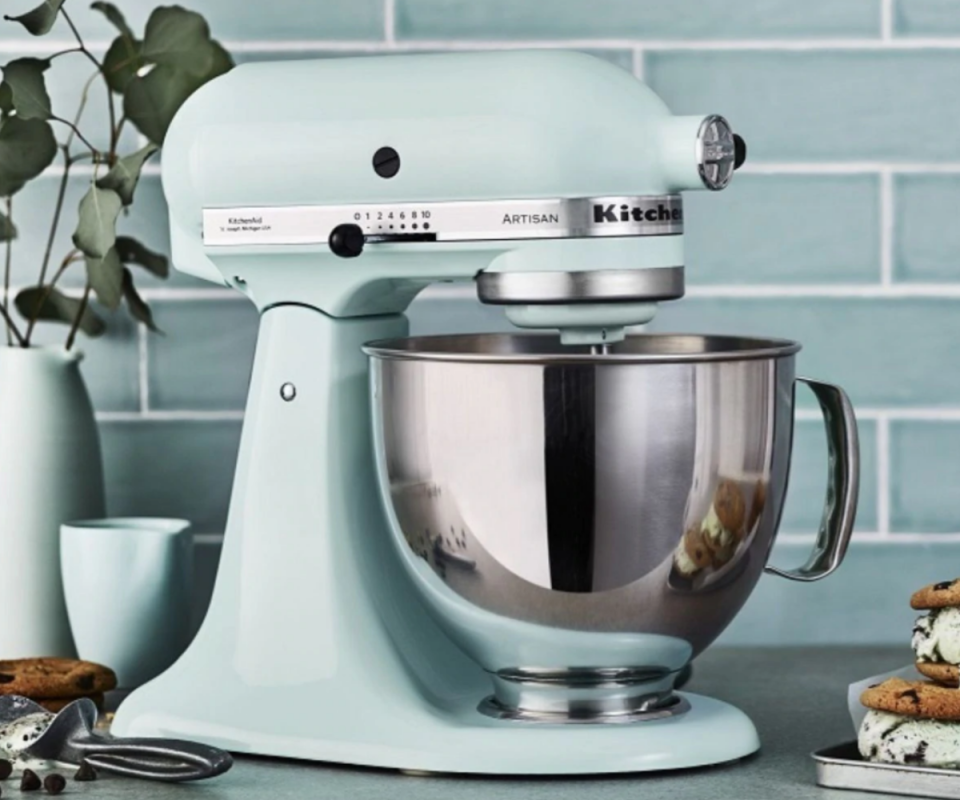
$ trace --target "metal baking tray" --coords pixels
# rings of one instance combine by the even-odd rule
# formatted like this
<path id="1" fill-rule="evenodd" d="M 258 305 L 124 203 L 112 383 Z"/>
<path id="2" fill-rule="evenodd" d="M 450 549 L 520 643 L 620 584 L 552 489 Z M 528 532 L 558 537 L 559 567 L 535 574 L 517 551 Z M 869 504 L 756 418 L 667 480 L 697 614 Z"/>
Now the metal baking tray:
<path id="1" fill-rule="evenodd" d="M 855 740 L 816 751 L 811 755 L 816 762 L 818 784 L 825 787 L 891 794 L 938 798 L 960 798 L 960 770 L 956 770 L 867 762 L 862 759 Z"/>

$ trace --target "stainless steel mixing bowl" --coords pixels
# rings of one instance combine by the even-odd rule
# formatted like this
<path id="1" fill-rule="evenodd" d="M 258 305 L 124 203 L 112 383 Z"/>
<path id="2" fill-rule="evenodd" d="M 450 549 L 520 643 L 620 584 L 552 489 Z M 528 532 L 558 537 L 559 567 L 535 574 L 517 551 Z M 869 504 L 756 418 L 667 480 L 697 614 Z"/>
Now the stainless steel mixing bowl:
<path id="1" fill-rule="evenodd" d="M 858 486 L 858 449 L 855 419 L 847 397 L 839 387 L 807 380 L 823 410 L 829 442 L 829 485 L 820 533 L 807 565 L 789 572 L 767 566 L 787 488 L 793 431 L 796 342 L 699 335 L 634 335 L 600 353 L 561 345 L 557 336 L 484 334 L 400 339 L 371 343 L 374 416 L 383 489 L 401 555 L 429 610 L 456 641 L 495 677 L 495 710 L 522 718 L 563 712 L 590 719 L 608 711 L 647 713 L 669 693 L 671 676 L 715 639 L 739 611 L 764 570 L 803 581 L 821 579 L 841 563 L 853 527 Z M 608 698 L 607 706 L 584 700 L 571 712 L 571 699 L 594 690 Z M 539 690 L 559 686 L 565 690 L 562 699 Z"/>

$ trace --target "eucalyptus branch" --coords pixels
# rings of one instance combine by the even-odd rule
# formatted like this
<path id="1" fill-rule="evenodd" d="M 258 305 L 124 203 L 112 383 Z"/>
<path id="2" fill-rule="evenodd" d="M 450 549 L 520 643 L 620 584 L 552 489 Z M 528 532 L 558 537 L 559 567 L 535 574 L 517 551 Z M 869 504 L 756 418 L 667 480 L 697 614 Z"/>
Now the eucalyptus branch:
<path id="1" fill-rule="evenodd" d="M 94 160 L 99 160 L 102 155 L 98 149 L 93 144 L 89 142 L 79 129 L 77 125 L 69 120 L 51 114 L 50 120 L 66 125 L 71 131 L 70 137 L 75 136 L 89 149 Z"/>
<path id="2" fill-rule="evenodd" d="M 72 48 L 66 49 L 56 52 L 46 58 L 50 61 L 61 56 L 77 52 L 81 52 L 81 48 L 77 47 L 78 48 Z"/>
<path id="3" fill-rule="evenodd" d="M 84 293 L 71 328 L 64 348 L 69 351 L 72 347 L 82 318 L 86 310 L 88 304 L 91 291 L 91 285 L 88 280 L 85 288 Z"/>
<path id="4" fill-rule="evenodd" d="M 4 276 L 3 285 L 3 294 L 2 305 L 5 312 L 9 313 L 9 297 L 11 273 L 12 247 L 12 235 L 8 235 L 5 244 Z M 12 197 L 8 195 L 5 199 L 5 209 L 9 224 L 12 226 Z M 6 327 L 6 336 L 8 346 L 12 345 L 12 334 L 8 324 Z"/>
<path id="5" fill-rule="evenodd" d="M 8 311 L 3 305 L 0 305 L 0 312 L 7 326 L 8 331 L 12 332 L 19 346 L 23 347 L 27 347 L 28 343 L 20 333 Z"/>
<path id="6" fill-rule="evenodd" d="M 111 166 L 116 153 L 116 139 L 115 135 L 116 127 L 116 115 L 113 95 L 102 64 L 87 48 L 78 30 L 72 20 L 65 7 L 61 6 L 59 12 L 68 24 L 79 46 L 78 49 L 96 66 L 98 73 L 104 77 L 104 87 L 107 94 L 110 134 L 110 146 L 108 156 Z"/>
<path id="7" fill-rule="evenodd" d="M 56 284 L 69 266 L 73 263 L 82 259 L 83 257 L 79 250 L 75 248 L 65 256 L 50 282 L 43 289 L 43 293 L 37 303 L 37 309 L 42 309 L 52 294 Z"/>
<path id="8" fill-rule="evenodd" d="M 69 177 L 70 165 L 69 151 L 66 145 L 61 146 L 64 157 L 64 167 L 60 182 L 51 226 L 46 245 L 38 282 L 38 287 L 42 287 L 44 284 L 52 250 L 58 227 Z M 29 344 L 30 337 L 38 319 L 42 304 L 38 303 L 30 318 L 26 332 L 26 340 Z"/>
<path id="9" fill-rule="evenodd" d="M 100 73 L 95 71 L 87 80 L 84 85 L 82 90 L 78 108 L 74 116 L 73 123 L 75 129 L 78 126 L 88 101 L 90 88 Z M 68 150 L 73 141 L 74 133 L 74 129 L 71 129 L 65 144 L 65 146 Z"/>

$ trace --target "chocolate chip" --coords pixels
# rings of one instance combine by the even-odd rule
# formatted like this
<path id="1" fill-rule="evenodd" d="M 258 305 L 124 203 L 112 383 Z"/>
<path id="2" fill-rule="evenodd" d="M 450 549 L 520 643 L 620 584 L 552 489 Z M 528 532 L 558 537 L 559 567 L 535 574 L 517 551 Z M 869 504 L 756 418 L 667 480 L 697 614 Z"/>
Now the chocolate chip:
<path id="1" fill-rule="evenodd" d="M 927 741 L 920 741 L 914 753 L 909 753 L 904 755 L 904 763 L 909 764 L 923 764 L 925 761 L 926 752 L 929 745 Z"/>
<path id="2" fill-rule="evenodd" d="M 12 773 L 13 767 L 12 763 L 6 759 L 0 759 L 0 780 L 5 780 L 9 778 Z"/>
<path id="3" fill-rule="evenodd" d="M 42 784 L 38 775 L 33 771 L 29 769 L 25 769 L 22 775 L 20 786 L 20 791 L 34 791 L 40 789 Z"/>
<path id="4" fill-rule="evenodd" d="M 905 691 L 900 694 L 900 699 L 908 698 L 915 704 L 919 704 L 920 700 L 918 693 L 915 689 L 911 689 Z"/>
<path id="5" fill-rule="evenodd" d="M 936 591 L 941 591 L 946 590 L 952 587 L 955 581 L 945 581 L 934 585 L 933 588 Z"/>
<path id="6" fill-rule="evenodd" d="M 62 792 L 66 785 L 66 779 L 61 775 L 57 773 L 51 773 L 44 778 L 43 785 L 46 791 L 50 794 L 58 794 Z"/>
<path id="7" fill-rule="evenodd" d="M 0 684 L 10 683 L 16 680 L 16 676 L 5 673 L 0 673 Z"/>
<path id="8" fill-rule="evenodd" d="M 97 780 L 98 775 L 96 769 L 87 761 L 83 759 L 78 770 L 74 776 L 74 780 L 80 782 L 93 781 Z"/>
<path id="9" fill-rule="evenodd" d="M 76 679 L 76 686 L 82 690 L 88 691 L 93 689 L 95 684 L 95 675 L 88 673 L 80 676 Z"/>

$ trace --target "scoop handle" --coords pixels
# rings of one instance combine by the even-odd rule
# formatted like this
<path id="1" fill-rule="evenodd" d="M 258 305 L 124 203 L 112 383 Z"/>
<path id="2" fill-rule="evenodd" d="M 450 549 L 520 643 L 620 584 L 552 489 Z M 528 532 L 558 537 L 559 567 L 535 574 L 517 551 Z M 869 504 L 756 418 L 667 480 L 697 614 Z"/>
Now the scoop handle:
<path id="1" fill-rule="evenodd" d="M 857 423 L 852 405 L 846 393 L 839 386 L 805 378 L 797 378 L 798 382 L 804 383 L 814 392 L 823 414 L 827 435 L 829 472 L 825 504 L 819 532 L 811 555 L 803 566 L 792 570 L 784 570 L 768 565 L 764 571 L 789 579 L 807 582 L 819 580 L 834 572 L 843 561 L 854 527 L 859 487 L 860 461 Z"/>
<path id="2" fill-rule="evenodd" d="M 159 738 L 113 738 L 94 735 L 73 738 L 70 743 L 87 762 L 98 769 L 130 777 L 170 782 L 193 781 L 217 776 L 225 772 L 232 766 L 233 758 L 228 752 L 204 744 L 179 740 Z"/>

